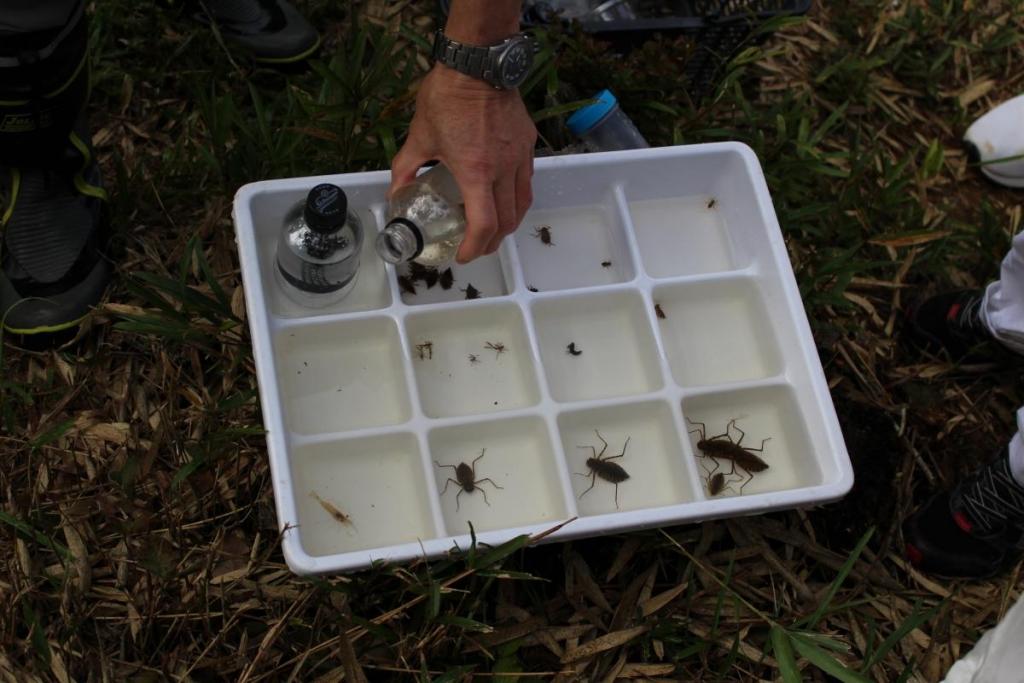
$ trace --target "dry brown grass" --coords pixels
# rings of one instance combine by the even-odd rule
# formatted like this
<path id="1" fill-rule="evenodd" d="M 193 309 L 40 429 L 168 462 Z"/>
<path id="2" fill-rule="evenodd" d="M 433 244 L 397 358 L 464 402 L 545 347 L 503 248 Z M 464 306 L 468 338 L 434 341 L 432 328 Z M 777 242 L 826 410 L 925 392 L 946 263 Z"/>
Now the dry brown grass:
<path id="1" fill-rule="evenodd" d="M 314 580 L 291 576 L 281 558 L 230 221 L 230 194 L 238 182 L 255 175 L 331 169 L 329 155 L 253 161 L 240 133 L 220 148 L 195 96 L 212 80 L 246 102 L 246 79 L 270 94 L 311 88 L 310 76 L 289 80 L 225 63 L 218 47 L 182 21 L 151 17 L 132 3 L 98 2 L 102 57 L 94 106 L 95 143 L 114 194 L 121 278 L 74 346 L 36 353 L 6 346 L 2 360 L 0 571 L 0 674 L 7 680 L 352 681 L 415 677 L 425 680 L 765 680 L 778 676 L 768 645 L 769 624 L 827 635 L 845 648 L 834 656 L 860 669 L 883 639 L 925 613 L 866 674 L 873 680 L 935 681 L 1021 593 L 1020 563 L 992 581 L 950 582 L 920 575 L 902 560 L 899 523 L 917 500 L 950 485 L 1008 441 L 1022 397 L 1018 369 L 956 366 L 905 347 L 898 338 L 905 304 L 931 288 L 980 285 L 989 277 L 1021 220 L 1020 195 L 985 184 L 958 149 L 963 124 L 1024 85 L 1024 49 L 1019 41 L 986 51 L 1006 27 L 1024 34 L 1020 3 L 978 3 L 946 19 L 922 3 L 858 3 L 847 10 L 816 8 L 809 22 L 782 31 L 754 66 L 763 87 L 748 113 L 731 96 L 698 111 L 636 113 L 647 133 L 661 142 L 703 139 L 715 125 L 751 140 L 778 122 L 770 108 L 796 93 L 807 97 L 792 108 L 789 132 L 770 137 L 761 148 L 859 480 L 849 499 L 825 508 L 530 548 L 489 566 L 465 557 Z M 192 246 L 197 244 L 225 299 L 209 310 L 166 296 L 181 317 L 183 341 L 118 329 L 114 322 L 156 310 L 144 281 L 126 279 L 133 270 L 165 275 L 218 299 Z M 810 147 L 843 172 L 868 163 L 864 181 L 820 179 L 813 164 L 795 165 L 791 132 L 801 115 L 815 128 L 842 105 L 843 121 Z M 797 211 L 811 202 L 835 203 L 860 233 L 812 236 Z M 423 26 L 428 2 L 380 2 L 349 8 Z M 332 47 L 350 39 L 348 13 L 323 1 L 311 8 Z M 809 625 L 866 529 L 878 527 L 816 624 Z M 286 118 L 274 139 L 287 139 L 288 128 L 337 132 L 323 113 Z M 930 83 L 907 56 L 931 63 L 947 45 L 951 52 Z M 348 169 L 382 164 L 346 146 Z M 855 263 L 839 262 L 827 247 L 855 243 Z M 201 146 L 214 151 L 225 165 L 218 172 L 198 154 Z M 856 59 L 823 80 L 824 68 L 855 52 Z M 945 155 L 930 171 L 926 152 L 935 140 Z M 916 32 L 899 23 L 916 10 L 925 16 Z M 806 679 L 828 680 L 801 658 Z M 890 197 L 887 178 L 910 180 Z M 816 193 L 800 199 L 800 183 Z M 884 165 L 909 162 L 892 174 Z"/>

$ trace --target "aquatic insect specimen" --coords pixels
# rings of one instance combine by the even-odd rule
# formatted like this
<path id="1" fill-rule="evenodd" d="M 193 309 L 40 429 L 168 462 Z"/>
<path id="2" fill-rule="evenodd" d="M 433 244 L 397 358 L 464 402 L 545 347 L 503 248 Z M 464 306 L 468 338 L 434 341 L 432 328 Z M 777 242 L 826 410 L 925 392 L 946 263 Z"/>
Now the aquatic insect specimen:
<path id="1" fill-rule="evenodd" d="M 607 268 L 611 267 L 612 263 L 609 259 L 605 261 L 601 262 L 601 266 L 605 268 Z"/>
<path id="2" fill-rule="evenodd" d="M 422 281 L 426 284 L 428 289 L 433 287 L 438 281 L 440 274 L 435 268 L 428 267 L 414 261 L 409 264 L 409 277 L 413 282 L 418 281 Z"/>
<path id="3" fill-rule="evenodd" d="M 760 448 L 742 447 L 742 441 L 746 433 L 736 425 L 736 417 L 729 421 L 725 433 L 711 437 L 707 437 L 705 423 L 692 421 L 686 418 L 691 425 L 699 425 L 698 429 L 692 430 L 688 433 L 697 433 L 700 437 L 696 444 L 701 456 L 714 459 L 717 467 L 718 460 L 725 460 L 733 463 L 728 475 L 735 473 L 737 467 L 747 473 L 747 478 L 740 487 L 741 495 L 744 488 L 753 478 L 754 474 L 769 469 L 769 465 L 759 456 L 754 454 L 763 452 L 764 445 L 771 437 L 763 439 Z M 739 440 L 734 442 L 729 433 L 729 429 L 735 429 L 740 435 Z"/>
<path id="4" fill-rule="evenodd" d="M 446 270 L 440 273 L 439 280 L 440 286 L 445 290 L 449 290 L 452 286 L 454 282 L 454 278 L 453 273 L 451 268 L 447 268 Z"/>
<path id="5" fill-rule="evenodd" d="M 420 360 L 432 359 L 432 342 L 428 341 L 421 344 L 417 344 L 415 348 L 418 352 Z"/>
<path id="6" fill-rule="evenodd" d="M 415 295 L 417 292 L 414 280 L 408 276 L 399 276 L 398 281 L 400 288 L 411 295 Z"/>
<path id="7" fill-rule="evenodd" d="M 467 288 L 460 290 L 466 293 L 465 299 L 469 300 L 476 299 L 480 298 L 480 291 L 475 288 L 472 284 L 468 284 Z"/>
<path id="8" fill-rule="evenodd" d="M 468 358 L 470 365 L 479 363 L 478 355 L 474 354 L 469 354 Z"/>
<path id="9" fill-rule="evenodd" d="M 321 506 L 334 519 L 341 524 L 355 528 L 350 516 L 345 514 L 330 502 L 325 500 L 314 492 L 309 493 Z"/>
<path id="10" fill-rule="evenodd" d="M 583 353 L 582 350 L 576 348 L 575 341 L 567 345 L 567 351 L 570 355 L 577 356 L 581 355 Z"/>
<path id="11" fill-rule="evenodd" d="M 666 319 L 667 317 L 659 304 L 655 302 L 655 311 L 658 319 Z"/>
<path id="12" fill-rule="evenodd" d="M 485 456 L 486 448 L 484 448 L 479 456 L 468 465 L 462 461 L 458 466 L 442 465 L 437 460 L 433 461 L 438 468 L 452 468 L 455 472 L 455 479 L 447 478 L 445 486 L 440 495 L 444 495 L 450 483 L 456 484 L 460 490 L 456 495 L 457 511 L 459 510 L 459 498 L 462 492 L 472 493 L 479 489 L 483 496 L 486 504 L 490 506 L 485 491 L 477 485 L 487 481 L 497 489 L 504 489 L 489 478 L 476 479 L 475 468 L 476 463 Z"/>
<path id="13" fill-rule="evenodd" d="M 618 510 L 617 492 L 619 483 L 629 479 L 629 475 L 619 464 L 608 461 L 624 457 L 630 438 L 628 437 L 620 454 L 602 458 L 608 447 L 608 442 L 601 437 L 599 431 L 595 429 L 597 436 L 604 445 L 599 454 L 594 446 L 577 446 L 577 448 L 590 448 L 593 455 L 585 461 L 590 474 L 573 473 L 578 476 L 590 477 L 591 485 L 578 497 L 581 498 L 593 488 L 598 477 L 615 485 L 615 503 Z"/>
<path id="14" fill-rule="evenodd" d="M 546 225 L 537 227 L 534 230 L 534 236 L 541 240 L 544 245 L 549 246 L 554 246 L 551 235 L 551 227 Z"/>
<path id="15" fill-rule="evenodd" d="M 496 351 L 496 358 L 507 349 L 504 344 L 500 342 L 488 342 L 485 344 L 485 348 Z"/>
<path id="16" fill-rule="evenodd" d="M 535 293 L 539 291 L 538 289 L 532 286 L 528 286 L 527 288 L 530 292 L 534 292 Z"/>
<path id="17" fill-rule="evenodd" d="M 706 205 L 708 209 L 714 209 L 717 205 L 717 201 L 715 198 L 711 198 L 707 203 L 707 205 Z"/>

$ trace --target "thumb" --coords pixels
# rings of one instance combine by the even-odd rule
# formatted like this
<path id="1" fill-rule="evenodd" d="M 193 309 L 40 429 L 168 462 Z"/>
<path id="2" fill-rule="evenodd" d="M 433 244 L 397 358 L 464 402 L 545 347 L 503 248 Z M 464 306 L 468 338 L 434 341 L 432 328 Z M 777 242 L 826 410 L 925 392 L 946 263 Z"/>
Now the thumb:
<path id="1" fill-rule="evenodd" d="M 421 143 L 418 135 L 412 134 L 395 156 L 391 165 L 391 184 L 388 191 L 388 198 L 397 189 L 413 180 L 422 164 L 430 159 L 429 152 Z"/>

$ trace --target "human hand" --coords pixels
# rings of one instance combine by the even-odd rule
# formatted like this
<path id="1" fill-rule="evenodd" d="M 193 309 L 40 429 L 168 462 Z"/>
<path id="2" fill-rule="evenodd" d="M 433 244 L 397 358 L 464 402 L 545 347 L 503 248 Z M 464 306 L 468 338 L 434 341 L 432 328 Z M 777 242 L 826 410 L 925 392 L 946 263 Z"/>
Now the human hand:
<path id="1" fill-rule="evenodd" d="M 537 131 L 517 90 L 498 90 L 482 82 L 438 64 L 425 78 L 418 93 L 415 114 L 405 143 L 392 162 L 392 191 L 412 180 L 424 162 L 435 159 L 441 162 L 451 171 L 463 196 L 467 221 L 466 233 L 456 257 L 457 262 L 464 263 L 497 250 L 503 238 L 516 229 L 532 202 L 533 153 Z"/>

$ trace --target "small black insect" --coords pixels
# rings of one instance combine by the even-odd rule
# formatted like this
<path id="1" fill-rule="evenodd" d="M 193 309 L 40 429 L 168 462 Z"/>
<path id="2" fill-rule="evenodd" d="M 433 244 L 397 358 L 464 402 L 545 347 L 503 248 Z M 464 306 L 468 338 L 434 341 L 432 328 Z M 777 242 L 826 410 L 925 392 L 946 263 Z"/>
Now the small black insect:
<path id="1" fill-rule="evenodd" d="M 430 268 L 426 269 L 423 277 L 423 281 L 429 289 L 436 285 L 440 277 L 440 273 L 435 269 Z"/>
<path id="2" fill-rule="evenodd" d="M 416 289 L 414 280 L 410 277 L 406 276 L 399 276 L 398 281 L 400 288 L 411 295 L 415 295 L 417 291 Z"/>
<path id="3" fill-rule="evenodd" d="M 620 465 L 608 461 L 623 457 L 631 437 L 627 437 L 623 450 L 620 454 L 614 456 L 602 457 L 608 447 L 608 443 L 601 436 L 599 432 L 594 430 L 598 437 L 604 445 L 599 454 L 594 446 L 577 446 L 577 448 L 591 448 L 593 455 L 585 461 L 590 474 L 573 473 L 578 476 L 590 477 L 591 485 L 578 497 L 581 498 L 595 486 L 598 477 L 615 485 L 615 503 L 618 510 L 617 493 L 619 483 L 629 479 L 629 475 Z"/>
<path id="4" fill-rule="evenodd" d="M 460 290 L 466 293 L 465 299 L 468 300 L 476 299 L 480 298 L 480 291 L 475 288 L 472 284 L 468 284 L 467 288 Z"/>
<path id="5" fill-rule="evenodd" d="M 567 345 L 567 351 L 570 355 L 577 356 L 581 355 L 584 352 L 576 347 L 575 341 Z"/>
<path id="6" fill-rule="evenodd" d="M 451 268 L 447 268 L 446 270 L 440 273 L 439 278 L 440 286 L 445 290 L 449 290 L 452 286 L 454 282 L 454 276 Z"/>
<path id="7" fill-rule="evenodd" d="M 475 364 L 479 363 L 478 355 L 474 354 L 469 354 L 468 359 L 470 364 Z"/>
<path id="8" fill-rule="evenodd" d="M 455 483 L 460 489 L 456 495 L 457 511 L 460 505 L 459 498 L 462 492 L 473 493 L 473 491 L 479 489 L 483 495 L 486 504 L 490 506 L 485 491 L 477 485 L 487 481 L 497 489 L 504 489 L 489 478 L 475 479 L 475 464 L 485 455 L 486 449 L 485 447 L 479 456 L 468 465 L 462 461 L 458 466 L 442 465 L 435 460 L 435 465 L 439 468 L 452 468 L 455 472 L 455 479 L 449 478 L 445 481 L 445 486 L 440 495 L 444 495 L 450 483 Z"/>
<path id="9" fill-rule="evenodd" d="M 714 209 L 717 205 L 717 201 L 715 198 L 711 198 L 707 203 L 707 205 L 706 205 L 708 209 Z"/>
<path id="10" fill-rule="evenodd" d="M 537 227 L 534 230 L 534 236 L 541 240 L 544 245 L 549 246 L 554 246 L 551 234 L 551 227 L 546 225 Z"/>
<path id="11" fill-rule="evenodd" d="M 417 344 L 415 348 L 417 349 L 419 356 L 420 360 L 428 359 L 432 359 L 432 342 L 428 341 L 421 344 Z"/>
<path id="12" fill-rule="evenodd" d="M 486 342 L 485 348 L 496 351 L 496 359 L 501 353 L 505 352 L 506 348 L 504 344 L 500 342 Z"/>
<path id="13" fill-rule="evenodd" d="M 424 280 L 427 271 L 431 269 L 415 261 L 413 261 L 408 264 L 408 276 L 414 281 Z"/>
<path id="14" fill-rule="evenodd" d="M 612 263 L 609 259 L 605 261 L 601 262 L 601 266 L 605 268 L 607 268 L 611 267 Z"/>
<path id="15" fill-rule="evenodd" d="M 535 293 L 539 291 L 538 289 L 532 286 L 528 286 L 527 288 L 530 292 L 534 292 Z"/>
<path id="16" fill-rule="evenodd" d="M 656 302 L 655 307 L 656 314 L 659 319 L 666 319 L 667 317 L 660 305 Z"/>

